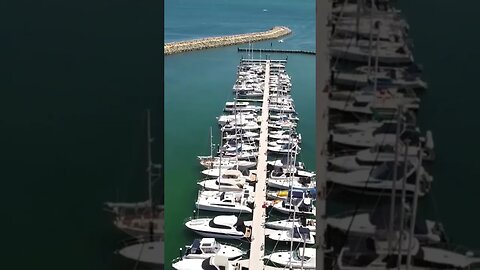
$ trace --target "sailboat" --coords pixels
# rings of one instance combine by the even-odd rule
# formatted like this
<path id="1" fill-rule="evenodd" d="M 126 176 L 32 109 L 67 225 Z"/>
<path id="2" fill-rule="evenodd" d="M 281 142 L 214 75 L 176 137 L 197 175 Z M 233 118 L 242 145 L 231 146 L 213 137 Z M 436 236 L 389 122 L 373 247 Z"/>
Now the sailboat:
<path id="1" fill-rule="evenodd" d="M 163 227 L 164 221 L 163 212 L 163 208 L 158 208 L 153 204 L 152 187 L 153 183 L 152 178 L 154 175 L 152 171 L 154 167 L 160 169 L 160 166 L 154 166 L 151 156 L 151 144 L 153 140 L 150 133 L 150 111 L 147 111 L 148 135 L 148 178 L 149 198 L 146 204 L 145 212 L 139 215 L 132 216 L 124 215 L 117 216 L 116 225 L 126 232 L 132 232 L 136 238 L 131 241 L 125 243 L 123 248 L 116 252 L 126 258 L 140 262 L 147 265 L 160 266 L 164 266 L 164 255 Z M 141 233 L 143 237 L 138 237 L 137 233 Z M 160 172 L 156 175 L 160 178 Z"/>
<path id="2" fill-rule="evenodd" d="M 107 202 L 104 204 L 107 211 L 114 213 L 115 217 L 114 224 L 119 229 L 133 237 L 140 237 L 152 233 L 157 237 L 163 236 L 164 230 L 164 207 L 161 205 L 155 205 L 153 202 L 152 193 L 153 177 L 157 178 L 161 176 L 160 169 L 161 169 L 161 165 L 153 163 L 151 159 L 151 144 L 153 141 L 150 134 L 150 113 L 148 110 L 148 165 L 147 169 L 148 177 L 148 201 L 132 203 L 118 202 Z M 157 171 L 153 172 L 155 168 Z"/>
<path id="3" fill-rule="evenodd" d="M 251 179 L 249 177 L 242 175 L 241 171 L 235 170 L 227 170 L 221 174 L 223 175 L 215 179 L 209 179 L 197 182 L 199 183 L 197 184 L 207 190 L 228 191 L 242 191 L 246 185 L 246 181 Z"/>
<path id="4" fill-rule="evenodd" d="M 403 67 L 399 68 L 389 67 L 379 67 L 376 76 L 379 84 L 388 87 L 406 87 L 414 89 L 424 89 L 428 88 L 427 83 L 421 79 L 419 75 L 410 73 L 407 68 Z M 351 87 L 363 87 L 368 85 L 370 81 L 369 75 L 369 70 L 367 66 L 361 66 L 352 71 L 342 71 L 335 75 L 335 84 Z"/>
<path id="5" fill-rule="evenodd" d="M 340 172 L 327 172 L 327 181 L 352 192 L 373 195 L 389 195 L 392 188 L 393 181 L 400 182 L 400 180 L 394 180 L 394 176 L 393 171 L 397 165 L 397 179 L 406 178 L 406 191 L 409 195 L 413 195 L 415 188 L 415 179 L 419 173 L 421 188 L 418 196 L 425 196 L 430 190 L 433 177 L 428 174 L 421 164 L 419 164 L 418 160 L 408 160 L 406 161 L 400 161 L 396 164 L 393 162 L 386 162 L 379 166 L 377 166 L 372 169 L 367 169 L 344 173 Z M 402 168 L 406 167 L 405 172 Z"/>
<path id="6" fill-rule="evenodd" d="M 294 218 L 293 216 L 289 218 L 281 220 L 269 221 L 265 222 L 265 226 L 272 229 L 279 230 L 288 230 L 292 228 L 293 227 L 298 227 L 302 226 L 308 228 L 310 231 L 315 232 L 316 230 L 316 219 L 307 218 L 303 216 L 301 216 Z"/>
<path id="7" fill-rule="evenodd" d="M 381 125 L 376 127 L 370 125 L 367 121 L 365 129 L 361 130 L 359 124 L 358 131 L 347 132 L 343 131 L 335 131 L 331 134 L 333 142 L 339 144 L 351 147 L 358 148 L 369 148 L 379 144 L 394 144 L 396 139 L 397 121 L 383 121 Z M 411 136 L 419 133 L 419 128 L 410 124 L 402 125 L 403 127 L 401 132 L 406 136 L 412 137 L 412 143 L 414 138 Z"/>
<path id="8" fill-rule="evenodd" d="M 378 144 L 368 149 L 360 150 L 354 154 L 350 155 L 342 155 L 328 159 L 329 166 L 334 170 L 338 170 L 348 172 L 365 169 L 369 169 L 373 166 L 379 165 L 385 162 L 389 162 L 394 161 L 395 153 L 395 146 L 386 142 L 385 144 Z M 425 142 L 425 147 L 419 147 L 414 145 L 408 147 L 407 157 L 412 158 L 416 157 L 419 150 L 423 152 L 423 160 L 430 161 L 434 159 L 434 151 L 432 147 L 433 145 L 430 141 L 432 138 L 428 130 Z M 399 154 L 404 152 L 405 147 L 404 143 L 399 143 Z M 423 138 L 421 138 L 422 142 Z"/>
<path id="9" fill-rule="evenodd" d="M 243 170 L 251 168 L 256 165 L 256 161 L 250 161 L 248 156 L 242 155 L 235 155 L 235 153 L 245 153 L 249 154 L 252 152 L 239 152 L 238 146 L 233 148 L 233 156 L 223 156 L 223 151 L 220 151 L 221 156 L 215 157 L 213 155 L 213 151 L 214 147 L 213 140 L 212 128 L 210 128 L 210 156 L 198 156 L 201 165 L 208 169 L 201 172 L 208 176 L 215 177 L 219 177 L 222 170 L 235 169 L 238 170 Z M 230 139 L 238 139 L 236 130 L 234 137 Z M 251 146 L 246 146 L 251 149 Z M 248 160 L 242 160 L 246 158 Z"/>
<path id="10" fill-rule="evenodd" d="M 387 205 L 381 205 L 375 209 L 369 210 L 360 210 L 353 212 L 348 212 L 326 218 L 327 225 L 343 232 L 348 232 L 349 236 L 370 237 L 374 236 L 378 231 L 386 231 L 388 228 L 388 221 L 390 209 L 390 205 L 386 204 Z M 416 219 L 416 223 L 414 226 L 414 236 L 420 241 L 426 243 L 437 243 L 446 241 L 445 233 L 441 224 L 432 220 L 424 219 L 422 220 Z M 398 230 L 400 222 L 400 208 L 398 205 L 394 212 L 395 217 L 394 222 L 394 230 Z M 411 222 L 412 218 L 410 218 L 405 222 L 407 223 Z M 411 208 L 409 208 L 404 211 L 409 212 Z"/>
<path id="11" fill-rule="evenodd" d="M 209 211 L 228 213 L 252 213 L 252 209 L 250 205 L 253 203 L 253 187 L 245 186 L 242 191 L 236 191 L 238 192 L 230 191 L 200 191 L 197 200 L 195 204 L 197 209 Z"/>
<path id="12" fill-rule="evenodd" d="M 147 238 L 145 239 L 135 239 L 132 241 L 123 243 L 125 246 L 119 250 L 116 251 L 116 253 L 126 258 L 131 260 L 140 262 L 146 266 L 157 267 L 161 266 L 162 268 L 164 264 L 164 240 L 157 240 L 153 241 Z"/>
<path id="13" fill-rule="evenodd" d="M 296 269 L 316 269 L 316 248 L 307 248 L 301 247 L 292 251 L 284 251 L 274 252 L 264 257 L 276 265 L 285 267 L 287 269 L 291 268 Z"/>
<path id="14" fill-rule="evenodd" d="M 275 241 L 284 242 L 291 242 L 291 241 L 299 243 L 304 243 L 312 245 L 315 244 L 315 233 L 304 227 L 299 227 L 295 226 L 292 230 L 273 230 L 268 234 L 268 238 Z"/>
<path id="15" fill-rule="evenodd" d="M 407 259 L 397 260 L 399 253 L 396 248 L 392 254 L 387 251 L 387 243 L 386 238 L 368 238 L 360 242 L 354 243 L 352 247 L 347 246 L 341 249 L 337 259 L 337 266 L 339 270 L 362 270 L 366 269 L 377 270 L 391 269 L 399 267 L 399 269 L 407 269 Z M 396 239 L 402 239 L 401 252 L 405 258 L 407 253 L 411 254 L 411 263 L 408 267 L 412 270 L 449 269 L 453 270 L 458 269 L 464 270 L 473 269 L 480 264 L 480 257 L 473 257 L 470 253 L 462 254 L 457 251 L 446 249 L 441 247 L 427 246 L 421 246 L 417 239 L 413 237 L 413 241 L 408 241 L 409 234 L 404 232 L 403 234 L 397 233 Z M 411 242 L 410 246 L 405 243 Z"/>

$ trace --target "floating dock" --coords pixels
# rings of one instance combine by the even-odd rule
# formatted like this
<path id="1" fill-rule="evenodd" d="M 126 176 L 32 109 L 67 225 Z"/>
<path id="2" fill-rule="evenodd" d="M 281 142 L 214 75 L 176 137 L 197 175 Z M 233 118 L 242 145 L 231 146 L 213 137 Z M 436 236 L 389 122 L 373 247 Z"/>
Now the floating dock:
<path id="1" fill-rule="evenodd" d="M 183 41 L 167 43 L 164 46 L 164 55 L 168 55 L 185 52 L 191 51 L 208 49 L 212 48 L 228 46 L 232 45 L 252 42 L 256 42 L 266 40 L 278 38 L 289 34 L 292 32 L 288 27 L 282 26 L 277 26 L 267 31 L 225 36 L 213 37 Z"/>
<path id="2" fill-rule="evenodd" d="M 315 55 L 316 53 L 315 51 L 301 50 L 296 50 L 276 49 L 268 49 L 242 48 L 238 48 L 236 49 L 240 52 L 256 52 L 273 53 L 277 53 L 296 54 L 302 54 Z"/>
<path id="3" fill-rule="evenodd" d="M 263 260 L 265 248 L 265 224 L 266 210 L 264 206 L 266 199 L 267 158 L 268 134 L 269 102 L 270 65 L 270 60 L 265 60 L 265 80 L 263 92 L 263 96 L 261 120 L 260 133 L 259 148 L 257 168 L 257 181 L 255 187 L 255 194 L 253 215 L 252 224 L 252 240 L 250 248 L 250 252 L 249 269 L 264 269 L 264 264 Z"/>

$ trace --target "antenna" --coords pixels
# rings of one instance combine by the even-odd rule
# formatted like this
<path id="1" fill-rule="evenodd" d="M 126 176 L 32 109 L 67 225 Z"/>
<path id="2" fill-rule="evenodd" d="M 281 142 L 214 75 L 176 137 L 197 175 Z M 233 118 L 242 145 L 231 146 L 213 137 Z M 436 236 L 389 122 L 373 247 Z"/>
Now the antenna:
<path id="1" fill-rule="evenodd" d="M 148 204 L 150 212 L 149 232 L 150 240 L 151 241 L 153 241 L 154 235 L 153 213 L 152 191 L 152 165 L 151 148 L 151 144 L 153 140 L 151 136 L 150 115 L 150 110 L 147 110 L 147 132 L 148 146 L 147 150 L 148 160 L 148 165 L 147 169 L 148 177 L 148 192 L 149 200 Z"/>
<path id="2" fill-rule="evenodd" d="M 416 221 L 417 210 L 418 204 L 418 198 L 419 186 L 421 167 L 422 164 L 423 150 L 421 146 L 421 143 L 419 143 L 418 152 L 418 162 L 416 179 L 415 184 L 415 188 L 413 205 L 413 209 L 412 216 L 410 222 L 410 226 L 409 230 L 410 230 L 408 242 L 407 258 L 406 265 L 406 270 L 410 270 L 411 258 L 411 250 L 410 248 L 412 240 L 414 233 L 414 229 Z"/>
<path id="3" fill-rule="evenodd" d="M 151 209 L 153 207 L 152 198 L 152 165 L 151 148 L 151 144 L 153 140 L 151 136 L 150 115 L 150 110 L 147 110 L 147 140 L 148 144 L 147 151 L 148 163 L 147 167 L 148 179 L 148 191 L 149 205 Z"/>
<path id="4" fill-rule="evenodd" d="M 401 265 L 402 253 L 402 247 L 404 231 L 404 216 L 405 212 L 406 196 L 406 189 L 408 161 L 407 159 L 409 144 L 409 139 L 406 139 L 405 142 L 404 163 L 404 172 L 402 184 L 401 204 L 400 215 L 399 233 L 398 250 L 397 262 L 398 268 L 400 270 Z M 409 247 L 406 248 L 409 249 Z"/>
<path id="5" fill-rule="evenodd" d="M 377 80 L 378 64 L 379 60 L 378 59 L 379 41 L 380 35 L 380 23 L 378 20 L 375 24 L 375 28 L 377 29 L 376 49 L 375 65 L 374 76 L 375 74 L 374 81 L 374 90 L 376 93 L 377 87 Z"/>
<path id="6" fill-rule="evenodd" d="M 389 222 L 388 237 L 388 255 L 391 255 L 392 251 L 392 239 L 394 222 L 395 202 L 396 188 L 398 163 L 400 132 L 402 116 L 402 105 L 399 105 L 397 112 L 397 119 L 396 134 L 394 160 L 393 177 L 391 195 L 391 202 Z"/>
<path id="7" fill-rule="evenodd" d="M 371 7 L 370 12 L 370 24 L 369 41 L 369 51 L 370 53 L 368 59 L 368 75 L 367 77 L 369 81 L 371 77 L 371 54 L 372 48 L 373 30 L 373 10 Z"/>

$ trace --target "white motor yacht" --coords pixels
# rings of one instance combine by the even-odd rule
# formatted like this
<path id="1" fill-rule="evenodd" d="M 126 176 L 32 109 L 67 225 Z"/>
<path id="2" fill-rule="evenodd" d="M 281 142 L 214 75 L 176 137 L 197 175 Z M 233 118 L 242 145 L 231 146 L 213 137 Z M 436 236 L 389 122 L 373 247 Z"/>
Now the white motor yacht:
<path id="1" fill-rule="evenodd" d="M 236 239 L 249 238 L 251 235 L 251 221 L 244 221 L 233 215 L 220 215 L 213 218 L 202 218 L 192 219 L 186 222 L 185 226 L 196 233 L 204 237 L 210 237 L 222 239 Z"/>
<path id="2" fill-rule="evenodd" d="M 243 190 L 239 192 L 235 192 L 229 191 L 230 192 L 214 191 L 200 191 L 197 200 L 195 204 L 197 209 L 202 210 L 217 212 L 230 213 L 252 213 L 252 209 L 249 205 L 253 203 L 253 187 L 249 186 L 245 186 Z"/>

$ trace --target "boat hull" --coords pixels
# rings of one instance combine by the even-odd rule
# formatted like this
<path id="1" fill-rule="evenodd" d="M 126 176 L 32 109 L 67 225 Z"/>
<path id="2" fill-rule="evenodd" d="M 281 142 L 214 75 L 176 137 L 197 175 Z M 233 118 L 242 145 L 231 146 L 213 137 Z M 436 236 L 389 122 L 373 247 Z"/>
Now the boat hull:
<path id="1" fill-rule="evenodd" d="M 240 207 L 232 207 L 216 205 L 212 205 L 202 204 L 196 203 L 196 207 L 201 210 L 209 211 L 213 212 L 230 213 L 252 213 L 252 209 L 246 206 Z"/>

